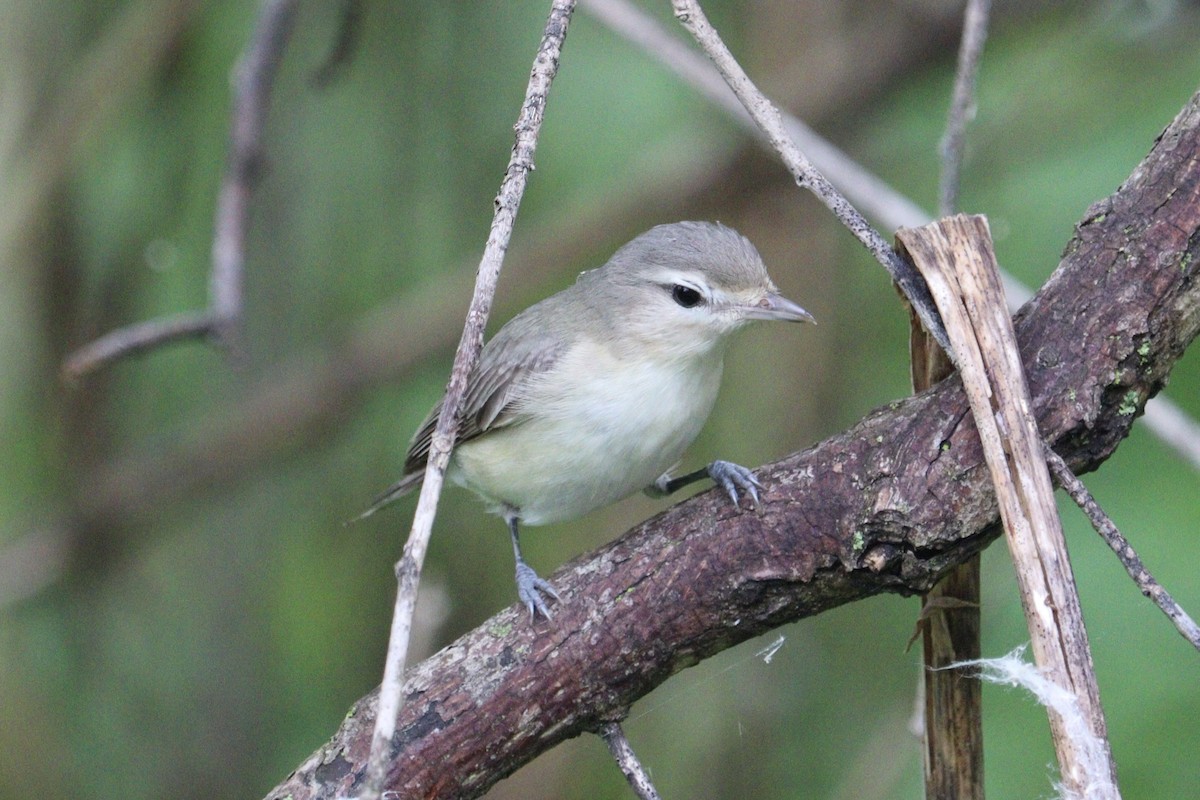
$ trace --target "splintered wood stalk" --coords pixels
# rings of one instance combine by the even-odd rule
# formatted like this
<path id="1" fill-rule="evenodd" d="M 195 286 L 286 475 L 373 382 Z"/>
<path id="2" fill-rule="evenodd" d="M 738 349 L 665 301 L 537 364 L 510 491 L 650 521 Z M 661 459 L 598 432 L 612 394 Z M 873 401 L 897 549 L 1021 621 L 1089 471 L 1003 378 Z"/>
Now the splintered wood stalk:
<path id="1" fill-rule="evenodd" d="M 901 229 L 896 237 L 925 277 L 948 331 L 996 493 L 1030 634 L 1036 663 L 1046 677 L 1073 695 L 1090 732 L 1102 745 L 1100 754 L 1085 746 L 1056 711 L 1049 710 L 1050 725 L 1065 791 L 1085 798 L 1119 798 L 1089 645 L 1050 480 L 1011 321 L 1003 296 L 986 218 L 958 215 L 918 229 Z"/>

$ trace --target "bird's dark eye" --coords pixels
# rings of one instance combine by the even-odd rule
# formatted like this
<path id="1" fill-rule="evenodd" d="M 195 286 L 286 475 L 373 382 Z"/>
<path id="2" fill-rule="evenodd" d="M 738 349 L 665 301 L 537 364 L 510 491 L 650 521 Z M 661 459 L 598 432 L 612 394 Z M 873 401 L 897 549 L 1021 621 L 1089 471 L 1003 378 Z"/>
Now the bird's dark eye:
<path id="1" fill-rule="evenodd" d="M 677 304 L 685 308 L 691 308 L 696 306 L 701 302 L 702 298 L 701 294 L 696 289 L 683 285 L 677 284 L 672 287 L 672 297 Z"/>

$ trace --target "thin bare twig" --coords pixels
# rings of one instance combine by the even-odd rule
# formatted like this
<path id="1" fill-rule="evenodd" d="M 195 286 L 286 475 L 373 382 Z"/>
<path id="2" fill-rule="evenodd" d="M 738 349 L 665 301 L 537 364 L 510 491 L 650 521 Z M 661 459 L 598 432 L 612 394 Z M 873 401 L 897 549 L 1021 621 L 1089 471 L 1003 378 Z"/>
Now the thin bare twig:
<path id="1" fill-rule="evenodd" d="M 1095 529 L 1114 552 L 1143 595 L 1153 601 L 1172 622 L 1183 637 L 1200 651 L 1200 627 L 1179 605 L 1172 596 L 1148 571 L 1132 546 L 1098 504 L 1084 484 L 1070 469 L 1058 454 L 1046 444 L 1044 449 L 1048 465 L 1054 477 L 1089 519 Z"/>
<path id="2" fill-rule="evenodd" d="M 635 793 L 640 800 L 659 800 L 660 796 L 654 787 L 649 775 L 634 752 L 619 723 L 609 722 L 601 728 L 600 733 L 613 757 Z"/>
<path id="3" fill-rule="evenodd" d="M 250 44 L 239 60 L 234 72 L 234 93 L 229 160 L 217 201 L 211 282 L 211 305 L 215 318 L 214 332 L 221 343 L 230 346 L 236 341 L 242 310 L 243 274 L 246 236 L 249 225 L 249 200 L 262 174 L 264 157 L 262 142 L 272 89 L 294 21 L 299 0 L 265 0 Z"/>
<path id="4" fill-rule="evenodd" d="M 401 559 L 396 566 L 398 590 L 364 789 L 360 796 L 366 800 L 377 800 L 383 792 L 394 732 L 402 701 L 403 678 L 420 575 L 449 458 L 455 439 L 468 378 L 478 359 L 498 279 L 529 173 L 535 168 L 533 158 L 549 92 L 557 67 L 576 0 L 554 0 L 534 62 L 521 111 L 515 125 L 516 141 L 495 202 L 493 222 L 477 274 L 476 284 L 437 425 L 432 437 L 426 470 L 411 531 Z"/>
<path id="5" fill-rule="evenodd" d="M 72 383 L 101 365 L 123 357 L 129 357 L 149 350 L 163 344 L 183 339 L 207 337 L 213 332 L 213 314 L 209 311 L 187 313 L 147 321 L 115 330 L 75 350 L 64 361 L 61 372 L 64 379 Z"/>
<path id="6" fill-rule="evenodd" d="M 246 235 L 249 225 L 249 202 L 262 172 L 262 142 L 271 91 L 293 23 L 298 0 L 264 0 L 250 43 L 240 58 L 234 72 L 229 158 L 216 203 L 210 282 L 210 303 L 207 310 L 163 320 L 151 320 L 114 331 L 72 353 L 64 362 L 63 373 L 67 380 L 77 379 L 120 358 L 185 338 L 210 337 L 225 347 L 235 348 L 241 324 Z"/>
<path id="7" fill-rule="evenodd" d="M 754 134 L 767 139 L 712 64 L 686 47 L 653 17 L 626 0 L 586 0 L 582 8 L 666 67 Z M 886 228 L 919 227 L 934 219 L 929 213 L 816 133 L 795 116 L 781 112 L 784 128 L 813 164 L 859 208 Z M 1144 423 L 1161 441 L 1188 461 L 1196 469 L 1200 469 L 1200 426 L 1169 398 L 1160 394 L 1145 405 Z M 1033 291 L 1003 270 L 1000 275 L 1010 310 L 1015 311 L 1033 296 Z"/>
<path id="8" fill-rule="evenodd" d="M 955 80 L 946 128 L 941 144 L 942 167 L 939 192 L 939 216 L 947 216 L 957 211 L 965 131 L 974 110 L 974 91 L 980 58 L 987 34 L 991 0 L 968 0 L 958 58 Z"/>
<path id="9" fill-rule="evenodd" d="M 912 266 L 904 261 L 878 232 L 874 230 L 860 213 L 816 168 L 786 132 L 780 112 L 755 86 L 710 23 L 696 0 L 672 0 L 675 15 L 706 53 L 757 124 L 761 128 L 800 186 L 812 192 L 867 249 L 886 270 L 913 306 L 927 329 L 948 353 L 950 348 L 944 327 L 924 281 Z"/>

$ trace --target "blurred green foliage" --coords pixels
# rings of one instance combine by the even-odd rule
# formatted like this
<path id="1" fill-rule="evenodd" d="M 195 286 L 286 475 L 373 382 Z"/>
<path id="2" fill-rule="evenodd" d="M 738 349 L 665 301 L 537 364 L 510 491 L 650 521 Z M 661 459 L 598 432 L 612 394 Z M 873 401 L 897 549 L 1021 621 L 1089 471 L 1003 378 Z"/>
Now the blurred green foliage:
<path id="1" fill-rule="evenodd" d="M 0 5 L 0 435 L 6 467 L 0 493 L 0 797 L 260 797 L 333 731 L 352 702 L 378 682 L 390 615 L 392 574 L 413 502 L 350 529 L 341 525 L 396 476 L 408 436 L 443 387 L 455 338 L 413 321 L 433 301 L 459 315 L 485 236 L 547 2 L 503 0 L 455 4 L 364 1 L 361 37 L 333 84 L 318 91 L 310 81 L 335 39 L 339 4 L 303 3 L 273 97 L 267 135 L 268 171 L 253 201 L 243 361 L 236 365 L 202 344 L 179 345 L 119 364 L 71 389 L 58 377 L 67 350 L 121 325 L 204 305 L 214 202 L 226 154 L 230 72 L 254 25 L 254 2 L 11 0 Z M 655 223 L 691 216 L 719 218 L 752 234 L 780 284 L 818 314 L 818 330 L 751 331 L 731 355 L 724 396 L 691 458 L 761 463 L 824 437 L 907 390 L 906 320 L 881 272 L 735 125 L 589 16 L 574 21 L 498 300 L 497 322 L 603 260 L 615 245 Z M 778 635 L 738 647 L 677 676 L 634 708 L 627 732 L 667 797 L 899 798 L 920 796 L 920 748 L 907 729 L 919 658 L 904 651 L 917 602 L 885 596 L 790 626 L 769 665 L 756 653 Z M 1037 11 L 1001 3 L 984 59 L 964 170 L 963 209 L 989 215 L 1002 264 L 1033 287 L 1049 275 L 1083 210 L 1122 182 L 1198 84 L 1200 23 L 1185 3 L 1157 21 L 1138 3 L 1113 2 Z M 711 16 L 771 93 L 818 111 L 810 122 L 895 186 L 932 208 L 955 36 L 938 3 L 712 3 Z M 1131 583 L 1073 508 L 1063 507 L 1125 798 L 1190 796 L 1199 782 L 1200 660 Z M 1200 610 L 1194 558 L 1200 491 L 1198 474 L 1140 428 L 1088 484 L 1185 608 Z M 426 649 L 449 641 L 513 600 L 504 529 L 469 497 L 451 490 L 441 506 L 421 606 L 432 620 Z M 289 398 L 323 411 L 264 445 L 211 438 L 289 377 L 362 368 L 338 349 L 394 319 L 413 366 L 347 391 Z M 1053 758 L 1043 712 L 1020 691 L 985 688 L 988 793 L 997 798 L 1048 796 Z M 601 798 L 630 796 L 599 740 L 587 736 L 554 751 L 495 788 L 492 797 Z M 663 506 L 638 497 L 579 522 L 529 533 L 526 554 L 544 573 Z M 984 555 L 984 654 L 998 655 L 1028 640 L 1003 545 Z M 913 51 L 834 101 L 794 77 L 801 57 L 824 55 L 828 81 L 851 86 L 877 50 Z M 943 32 L 900 43 L 864 36 L 865 21 L 900 12 Z M 1174 374 L 1171 397 L 1200 416 L 1200 364 L 1193 353 Z M 138 497 L 137 481 L 160 480 L 153 495 L 121 506 L 112 496 Z M 213 445 L 212 461 L 171 461 Z M 96 91 L 78 92 L 95 75 L 107 76 Z"/>

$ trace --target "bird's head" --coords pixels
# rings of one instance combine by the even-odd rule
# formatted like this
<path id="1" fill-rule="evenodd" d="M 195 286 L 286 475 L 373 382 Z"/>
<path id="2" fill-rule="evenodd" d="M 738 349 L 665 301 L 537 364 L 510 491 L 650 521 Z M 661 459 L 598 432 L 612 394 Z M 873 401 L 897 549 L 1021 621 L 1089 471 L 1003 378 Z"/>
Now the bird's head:
<path id="1" fill-rule="evenodd" d="M 755 247 L 741 233 L 717 223 L 681 222 L 654 227 L 619 249 L 603 267 L 584 274 L 588 293 L 601 303 L 600 311 L 612 318 L 614 335 L 643 350 L 667 357 L 707 353 L 725 342 L 730 333 L 754 320 L 813 322 L 813 317 L 799 305 L 781 295 L 771 279 Z"/>

